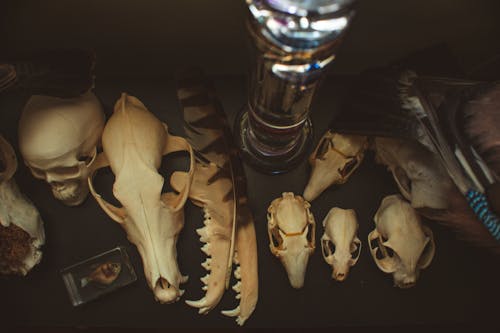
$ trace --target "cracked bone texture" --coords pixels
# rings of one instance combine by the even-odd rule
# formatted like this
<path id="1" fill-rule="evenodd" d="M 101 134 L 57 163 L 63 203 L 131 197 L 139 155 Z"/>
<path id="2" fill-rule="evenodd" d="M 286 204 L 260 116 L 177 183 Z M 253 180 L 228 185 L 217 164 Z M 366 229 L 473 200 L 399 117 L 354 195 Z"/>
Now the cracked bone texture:
<path id="1" fill-rule="evenodd" d="M 315 221 L 310 209 L 310 204 L 301 197 L 290 192 L 284 192 L 281 197 L 272 201 L 268 209 L 268 232 L 270 243 L 270 250 L 282 263 L 287 272 L 290 283 L 293 288 L 301 288 L 304 283 L 308 261 L 315 248 Z"/>
<path id="2" fill-rule="evenodd" d="M 45 180 L 50 186 L 54 196 L 68 206 L 75 206 L 80 204 L 86 199 L 88 192 L 87 178 L 90 166 L 94 160 L 97 152 L 97 147 L 103 130 L 105 119 L 101 104 L 93 93 L 88 92 L 79 97 L 66 99 L 54 97 L 37 95 L 30 98 L 24 108 L 19 124 L 19 147 L 25 163 L 31 171 L 35 178 Z"/>
<path id="3" fill-rule="evenodd" d="M 439 162 L 434 154 L 419 143 L 397 139 L 377 137 L 374 141 L 374 146 L 376 154 L 376 161 L 387 166 L 388 170 L 392 173 L 402 195 L 411 202 L 412 207 L 419 209 L 426 208 L 442 210 L 448 208 L 448 194 L 452 191 L 454 186 L 450 178 Z"/>
<path id="4" fill-rule="evenodd" d="M 41 247 L 45 242 L 45 238 L 43 222 L 38 211 L 31 201 L 26 198 L 20 191 L 13 177 L 17 167 L 17 160 L 12 146 L 0 135 L 0 228 L 7 228 L 15 226 L 21 229 L 29 235 L 29 249 L 24 258 L 15 258 L 19 263 L 13 267 L 9 265 L 0 264 L 0 274 L 11 274 L 26 275 L 35 265 L 39 263 L 42 257 Z"/>
<path id="5" fill-rule="evenodd" d="M 124 228 L 130 241 L 136 245 L 142 259 L 146 279 L 157 300 L 162 303 L 169 303 L 177 301 L 183 293 L 179 284 L 187 282 L 187 278 L 181 275 L 177 261 L 176 241 L 184 224 L 184 214 L 183 209 L 190 188 L 194 163 L 192 150 L 188 143 L 182 138 L 170 135 L 166 126 L 147 110 L 143 103 L 134 97 L 123 94 L 116 103 L 113 114 L 106 125 L 102 137 L 103 153 L 99 154 L 89 177 L 89 183 L 91 192 L 103 210 Z M 185 185 L 177 195 L 172 192 L 162 193 L 164 178 L 157 172 L 162 160 L 162 156 L 177 151 L 188 151 L 190 156 L 190 167 L 186 177 Z M 112 205 L 95 192 L 92 180 L 97 170 L 109 165 L 115 176 L 113 194 L 123 207 L 116 207 Z"/>
<path id="6" fill-rule="evenodd" d="M 402 288 L 408 288 L 415 285 L 419 276 L 421 270 L 429 266 L 432 261 L 435 251 L 435 245 L 432 231 L 427 227 L 422 224 L 419 216 L 409 203 L 399 195 L 391 195 L 384 198 L 379 208 L 374 217 L 375 225 L 375 229 L 369 234 L 368 239 L 371 254 L 377 265 L 382 271 L 393 275 L 394 282 L 395 286 Z"/>
<path id="7" fill-rule="evenodd" d="M 318 144 L 314 152 L 310 155 L 309 160 L 311 167 L 311 173 L 307 184 L 303 194 L 304 199 L 308 201 L 312 201 L 317 198 L 320 194 L 332 185 L 345 183 L 352 174 L 360 165 L 364 157 L 364 153 L 368 145 L 368 140 L 366 136 L 345 135 L 327 131 Z"/>
<path id="8" fill-rule="evenodd" d="M 361 247 L 361 242 L 357 236 L 358 228 L 359 227 L 355 211 L 351 209 L 344 209 L 334 207 L 329 212 L 323 221 L 324 233 L 321 239 L 322 252 L 324 259 L 332 268 L 332 278 L 337 281 L 343 281 L 347 278 L 350 268 L 356 264 L 359 258 Z"/>

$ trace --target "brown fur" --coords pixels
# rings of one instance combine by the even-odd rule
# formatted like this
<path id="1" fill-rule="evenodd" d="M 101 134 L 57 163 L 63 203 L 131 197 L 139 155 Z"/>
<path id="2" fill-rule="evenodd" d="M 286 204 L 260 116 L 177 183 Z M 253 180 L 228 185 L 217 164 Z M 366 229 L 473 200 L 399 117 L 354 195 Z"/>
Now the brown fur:
<path id="1" fill-rule="evenodd" d="M 500 84 L 496 84 L 485 92 L 474 99 L 468 101 L 464 109 L 465 117 L 465 131 L 470 140 L 473 145 L 492 171 L 498 176 L 500 176 L 500 132 L 499 128 L 500 124 Z"/>

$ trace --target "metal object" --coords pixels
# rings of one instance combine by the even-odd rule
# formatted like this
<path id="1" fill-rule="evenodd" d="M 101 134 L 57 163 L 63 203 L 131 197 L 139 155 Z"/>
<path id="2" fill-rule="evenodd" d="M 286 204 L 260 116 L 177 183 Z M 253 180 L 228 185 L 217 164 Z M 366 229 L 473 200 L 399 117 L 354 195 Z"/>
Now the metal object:
<path id="1" fill-rule="evenodd" d="M 246 0 L 250 13 L 247 26 L 254 45 L 256 54 L 250 79 L 248 104 L 243 108 L 236 121 L 236 130 L 238 142 L 244 159 L 254 167 L 268 173 L 281 173 L 289 170 L 304 158 L 311 143 L 312 126 L 309 118 L 310 106 L 327 66 L 334 60 L 336 50 L 346 29 L 354 16 L 353 6 L 354 0 Z"/>

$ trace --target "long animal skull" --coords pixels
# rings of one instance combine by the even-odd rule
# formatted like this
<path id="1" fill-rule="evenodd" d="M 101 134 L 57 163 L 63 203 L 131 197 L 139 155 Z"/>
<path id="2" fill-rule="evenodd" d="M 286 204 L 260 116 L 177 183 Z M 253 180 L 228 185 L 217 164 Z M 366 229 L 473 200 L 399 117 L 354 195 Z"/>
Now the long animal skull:
<path id="1" fill-rule="evenodd" d="M 193 175 L 194 163 L 192 148 L 183 138 L 170 135 L 166 124 L 162 124 L 137 98 L 123 94 L 115 105 L 114 112 L 105 127 L 102 138 L 103 153 L 98 156 L 89 179 L 90 190 L 93 195 L 105 212 L 125 229 L 129 240 L 137 246 L 142 259 L 146 278 L 149 286 L 153 291 L 156 299 L 162 303 L 169 303 L 178 300 L 184 291 L 180 289 L 180 284 L 187 281 L 187 277 L 181 275 L 177 262 L 176 242 L 184 223 L 183 208 L 187 198 Z M 172 192 L 162 194 L 164 179 L 157 171 L 161 164 L 162 156 L 177 151 L 188 151 L 190 156 L 190 165 L 185 184 L 178 195 Z M 92 184 L 92 179 L 96 170 L 109 165 L 115 176 L 115 182 L 113 186 L 113 195 L 119 200 L 123 207 L 115 207 L 97 194 Z"/>
<path id="2" fill-rule="evenodd" d="M 280 198 L 273 200 L 268 209 L 268 233 L 270 241 L 270 250 L 283 264 L 287 272 L 290 283 L 294 288 L 301 288 L 304 283 L 305 275 L 308 262 L 310 256 L 314 252 L 315 246 L 315 221 L 313 216 L 309 209 L 311 205 L 301 197 L 290 192 L 284 192 Z"/>
<path id="3" fill-rule="evenodd" d="M 333 269 L 332 278 L 338 281 L 343 281 L 347 278 L 350 268 L 356 264 L 359 258 L 361 251 L 361 242 L 357 236 L 358 224 L 356 214 L 353 209 L 345 210 L 340 208 L 334 207 L 329 212 L 323 221 L 324 233 L 321 239 L 322 252 L 325 260 Z"/>
<path id="4" fill-rule="evenodd" d="M 435 245 L 432 231 L 427 227 L 422 224 L 418 215 L 408 202 L 407 202 L 399 195 L 391 195 L 384 198 L 374 218 L 376 228 L 368 235 L 368 241 L 371 253 L 377 265 L 383 272 L 393 274 L 394 282 L 397 287 L 404 288 L 408 288 L 415 285 L 421 269 L 428 267 L 432 261 L 435 251 Z"/>
<path id="5" fill-rule="evenodd" d="M 368 145 L 368 140 L 365 136 L 343 135 L 327 131 L 320 141 L 314 152 L 310 155 L 309 162 L 312 169 L 309 181 L 304 191 L 303 196 L 307 201 L 311 201 L 315 199 L 325 190 L 333 184 L 344 184 L 352 174 L 360 165 L 364 157 L 364 153 Z"/>
<path id="6" fill-rule="evenodd" d="M 403 196 L 410 201 L 413 208 L 448 209 L 448 195 L 452 189 L 453 185 L 450 178 L 439 162 L 434 154 L 418 143 L 390 138 L 385 138 L 377 137 L 374 141 L 377 162 L 384 164 L 391 172 Z"/>
<path id="7" fill-rule="evenodd" d="M 81 204 L 86 198 L 88 194 L 87 178 L 89 169 L 94 160 L 97 153 L 97 147 L 104 125 L 104 115 L 100 102 L 91 92 L 87 93 L 77 98 L 63 99 L 55 97 L 35 95 L 30 98 L 23 111 L 19 125 L 19 146 L 26 165 L 31 171 L 34 177 L 44 180 L 50 185 L 54 196 L 68 206 L 75 206 Z"/>
<path id="8" fill-rule="evenodd" d="M 0 274 L 15 274 L 26 275 L 34 266 L 40 262 L 42 256 L 41 247 L 45 241 L 45 237 L 43 223 L 37 210 L 34 206 L 27 198 L 23 196 L 13 178 L 13 176 L 17 168 L 17 160 L 13 149 L 7 141 L 0 134 Z"/>

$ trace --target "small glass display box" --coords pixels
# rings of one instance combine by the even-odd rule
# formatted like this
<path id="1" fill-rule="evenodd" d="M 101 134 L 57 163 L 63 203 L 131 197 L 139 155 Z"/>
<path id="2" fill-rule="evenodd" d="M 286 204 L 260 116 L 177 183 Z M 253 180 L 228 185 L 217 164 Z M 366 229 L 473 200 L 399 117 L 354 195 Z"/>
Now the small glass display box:
<path id="1" fill-rule="evenodd" d="M 77 306 L 86 303 L 134 282 L 137 278 L 133 267 L 130 262 L 128 255 L 124 247 L 120 246 L 66 268 L 61 271 L 61 274 L 73 306 Z"/>

